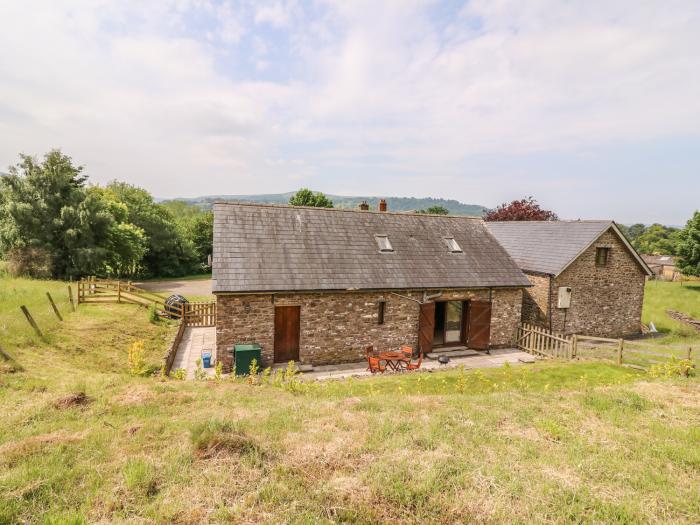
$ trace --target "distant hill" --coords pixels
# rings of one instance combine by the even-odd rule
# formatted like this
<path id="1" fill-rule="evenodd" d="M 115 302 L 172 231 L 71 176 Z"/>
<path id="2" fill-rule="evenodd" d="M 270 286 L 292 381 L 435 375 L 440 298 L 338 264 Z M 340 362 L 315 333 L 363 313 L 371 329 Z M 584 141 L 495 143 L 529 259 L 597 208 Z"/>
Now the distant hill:
<path id="1" fill-rule="evenodd" d="M 387 201 L 389 211 L 412 211 L 426 209 L 433 206 L 443 206 L 453 215 L 481 216 L 487 208 L 477 204 L 465 204 L 453 199 L 400 197 L 384 197 Z M 235 201 L 280 204 L 287 204 L 290 198 L 295 192 L 286 193 L 251 195 L 225 195 L 205 196 L 193 198 L 185 198 L 167 199 L 182 201 L 200 206 L 206 209 L 210 208 L 214 201 Z M 333 201 L 335 208 L 357 208 L 360 203 L 365 201 L 369 204 L 371 209 L 376 209 L 381 197 L 326 195 Z"/>

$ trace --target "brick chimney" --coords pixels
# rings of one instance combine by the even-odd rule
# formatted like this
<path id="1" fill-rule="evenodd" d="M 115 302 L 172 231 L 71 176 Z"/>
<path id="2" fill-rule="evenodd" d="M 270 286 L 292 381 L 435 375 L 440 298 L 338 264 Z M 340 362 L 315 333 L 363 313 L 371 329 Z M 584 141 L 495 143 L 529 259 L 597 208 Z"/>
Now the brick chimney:
<path id="1" fill-rule="evenodd" d="M 363 201 L 363 202 L 359 204 L 359 209 L 362 211 L 368 211 L 369 209 L 369 204 L 365 201 Z"/>
<path id="2" fill-rule="evenodd" d="M 387 203 L 385 199 L 381 199 L 379 202 L 378 208 L 379 212 L 386 212 L 387 210 Z"/>

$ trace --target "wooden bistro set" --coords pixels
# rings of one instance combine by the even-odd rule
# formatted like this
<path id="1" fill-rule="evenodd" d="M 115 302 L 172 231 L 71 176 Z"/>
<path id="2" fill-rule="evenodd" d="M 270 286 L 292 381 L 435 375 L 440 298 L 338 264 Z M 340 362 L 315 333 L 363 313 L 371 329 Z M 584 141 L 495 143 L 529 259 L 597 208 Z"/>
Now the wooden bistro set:
<path id="1" fill-rule="evenodd" d="M 375 352 L 373 345 L 370 345 L 365 348 L 366 357 L 368 362 L 368 369 L 372 374 L 388 372 L 396 372 L 418 370 L 422 364 L 423 354 L 421 353 L 416 361 L 413 361 L 413 349 L 408 346 L 402 346 L 399 351 L 380 352 L 380 353 Z"/>

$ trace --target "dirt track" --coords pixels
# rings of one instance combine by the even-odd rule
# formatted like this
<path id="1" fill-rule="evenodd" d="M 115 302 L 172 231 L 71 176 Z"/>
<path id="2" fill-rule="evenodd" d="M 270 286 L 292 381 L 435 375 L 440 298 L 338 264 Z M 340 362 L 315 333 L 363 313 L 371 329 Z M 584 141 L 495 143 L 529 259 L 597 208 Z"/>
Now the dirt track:
<path id="1" fill-rule="evenodd" d="M 211 295 L 212 291 L 212 283 L 211 279 L 206 279 L 202 280 L 178 280 L 156 281 L 147 281 L 133 284 L 148 291 L 177 293 L 181 295 L 188 296 L 194 295 L 199 296 Z"/>

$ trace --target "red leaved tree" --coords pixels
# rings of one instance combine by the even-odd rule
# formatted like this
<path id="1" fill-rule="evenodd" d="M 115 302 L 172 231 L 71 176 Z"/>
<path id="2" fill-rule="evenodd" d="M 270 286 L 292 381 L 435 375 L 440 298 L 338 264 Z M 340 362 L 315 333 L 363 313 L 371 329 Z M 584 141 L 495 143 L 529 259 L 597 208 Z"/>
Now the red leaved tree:
<path id="1" fill-rule="evenodd" d="M 558 220 L 558 216 L 552 211 L 542 209 L 538 203 L 531 196 L 520 200 L 515 200 L 510 203 L 503 203 L 496 208 L 485 213 L 484 220 L 489 221 L 554 221 Z"/>

